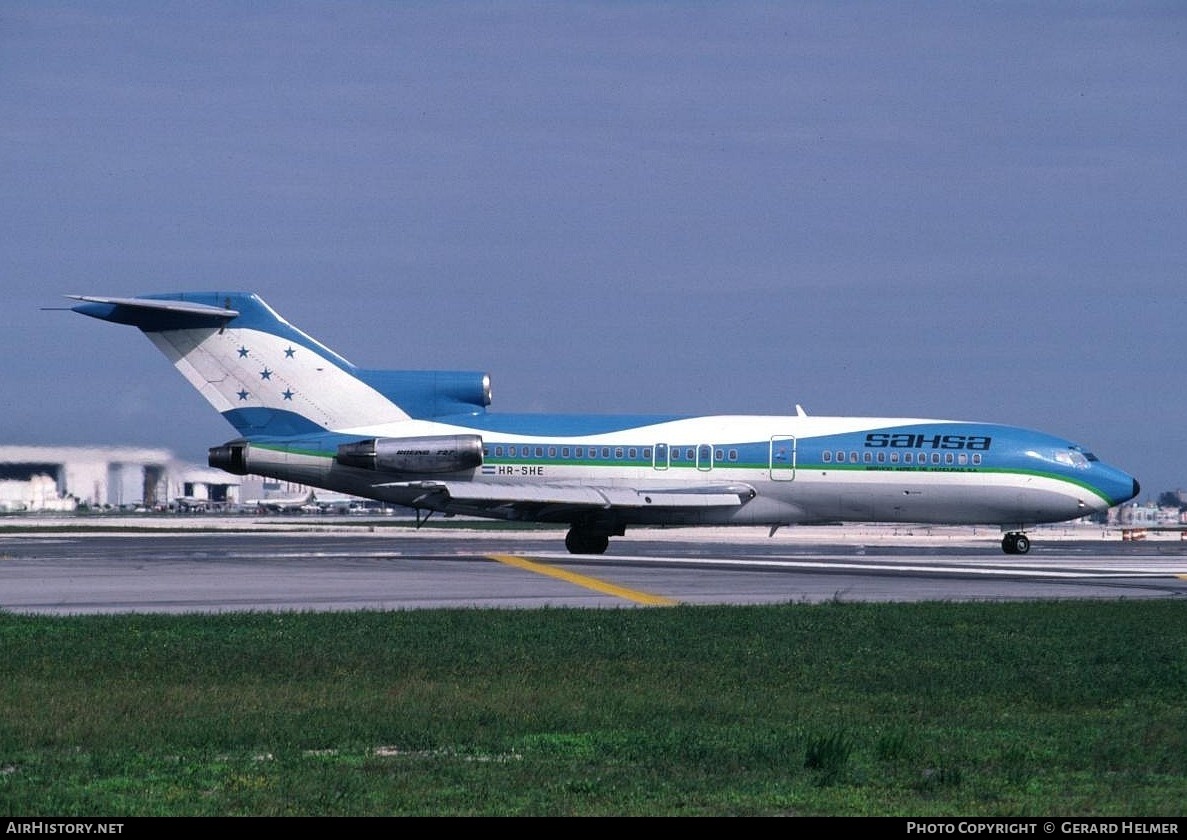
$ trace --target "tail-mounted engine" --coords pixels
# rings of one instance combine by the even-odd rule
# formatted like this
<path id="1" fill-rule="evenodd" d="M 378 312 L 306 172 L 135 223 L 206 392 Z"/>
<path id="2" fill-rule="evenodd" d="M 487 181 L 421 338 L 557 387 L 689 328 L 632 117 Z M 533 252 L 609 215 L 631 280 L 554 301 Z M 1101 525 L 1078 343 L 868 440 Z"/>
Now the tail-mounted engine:
<path id="1" fill-rule="evenodd" d="M 248 475 L 247 454 L 249 445 L 246 441 L 238 440 L 220 446 L 212 447 L 208 450 L 208 463 L 210 467 L 220 469 L 235 475 Z"/>
<path id="2" fill-rule="evenodd" d="M 388 473 L 403 473 L 420 474 L 447 473 L 471 469 L 481 465 L 483 458 L 483 442 L 479 435 L 453 435 L 406 438 L 376 438 L 339 445 L 336 460 L 341 465 Z"/>

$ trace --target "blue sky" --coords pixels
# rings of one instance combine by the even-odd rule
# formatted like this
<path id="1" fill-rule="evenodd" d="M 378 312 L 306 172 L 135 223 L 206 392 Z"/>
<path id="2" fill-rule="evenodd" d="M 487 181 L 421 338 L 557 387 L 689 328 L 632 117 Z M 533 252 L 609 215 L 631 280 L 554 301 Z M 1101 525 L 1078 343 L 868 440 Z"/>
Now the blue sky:
<path id="1" fill-rule="evenodd" d="M 0 331 L 1 443 L 164 446 L 197 463 L 234 433 L 135 331 L 52 310 L 69 294 L 125 295 L 189 289 L 257 291 L 290 321 L 357 363 L 371 367 L 484 369 L 492 375 L 495 411 L 792 413 L 797 402 L 811 413 L 985 420 L 1033 427 L 1075 439 L 1142 480 L 1144 498 L 1187 485 L 1187 393 L 1181 373 L 1187 305 L 1187 4 L 1167 3 L 769 3 L 7 2 L 0 6 L 0 279 L 6 292 Z"/>

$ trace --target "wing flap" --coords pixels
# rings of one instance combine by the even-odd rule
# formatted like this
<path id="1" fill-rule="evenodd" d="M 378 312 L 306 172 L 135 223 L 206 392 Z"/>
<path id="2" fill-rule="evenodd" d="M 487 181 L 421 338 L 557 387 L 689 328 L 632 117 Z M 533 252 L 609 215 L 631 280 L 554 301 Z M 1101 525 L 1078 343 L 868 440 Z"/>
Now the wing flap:
<path id="1" fill-rule="evenodd" d="M 755 496 L 755 490 L 747 484 L 717 485 L 688 485 L 658 489 L 560 484 L 492 484 L 445 481 L 389 483 L 381 486 L 401 486 L 420 489 L 431 495 L 442 494 L 457 502 L 485 506 L 560 506 L 597 509 L 634 508 L 698 509 L 714 507 L 737 507 Z"/>

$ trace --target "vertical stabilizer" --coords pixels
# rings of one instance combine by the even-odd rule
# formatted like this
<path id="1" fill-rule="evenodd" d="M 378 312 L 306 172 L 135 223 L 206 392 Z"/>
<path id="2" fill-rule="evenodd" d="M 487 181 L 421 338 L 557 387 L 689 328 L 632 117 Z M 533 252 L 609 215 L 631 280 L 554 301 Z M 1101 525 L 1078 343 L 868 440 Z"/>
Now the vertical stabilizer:
<path id="1" fill-rule="evenodd" d="M 367 383 L 353 364 L 285 321 L 255 294 L 202 292 L 123 298 L 68 296 L 81 302 L 71 309 L 94 318 L 138 327 L 203 397 L 244 436 L 279 436 L 346 430 L 408 419 L 409 415 L 391 397 Z"/>

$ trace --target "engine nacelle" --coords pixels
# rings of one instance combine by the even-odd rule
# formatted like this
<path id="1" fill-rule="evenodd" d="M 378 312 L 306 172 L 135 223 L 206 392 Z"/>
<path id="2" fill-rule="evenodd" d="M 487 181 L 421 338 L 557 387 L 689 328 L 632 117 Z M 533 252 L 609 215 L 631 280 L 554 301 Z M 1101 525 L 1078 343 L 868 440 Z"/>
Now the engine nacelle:
<path id="1" fill-rule="evenodd" d="M 230 442 L 221 446 L 211 447 L 208 451 L 208 463 L 210 467 L 220 469 L 235 475 L 248 475 L 247 456 L 249 444 L 244 441 L 240 440 Z"/>
<path id="2" fill-rule="evenodd" d="M 479 435 L 450 435 L 401 438 L 375 438 L 339 446 L 336 461 L 341 465 L 388 473 L 430 474 L 455 472 L 480 466 L 483 459 L 483 441 Z"/>

